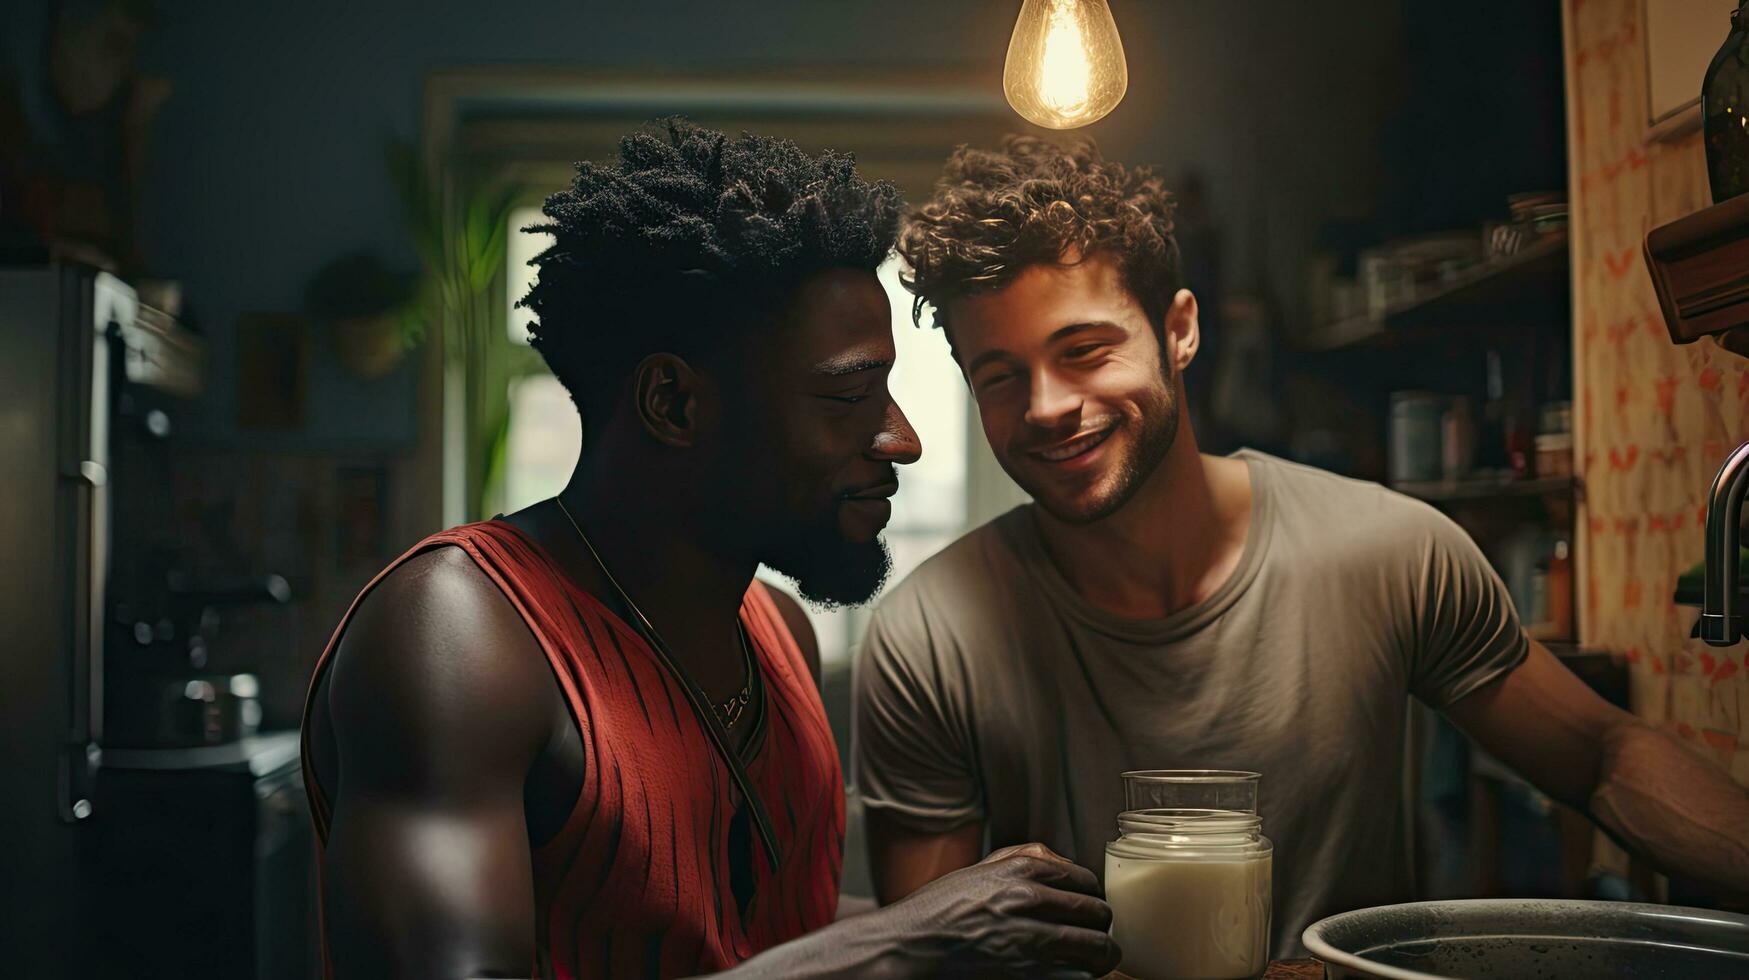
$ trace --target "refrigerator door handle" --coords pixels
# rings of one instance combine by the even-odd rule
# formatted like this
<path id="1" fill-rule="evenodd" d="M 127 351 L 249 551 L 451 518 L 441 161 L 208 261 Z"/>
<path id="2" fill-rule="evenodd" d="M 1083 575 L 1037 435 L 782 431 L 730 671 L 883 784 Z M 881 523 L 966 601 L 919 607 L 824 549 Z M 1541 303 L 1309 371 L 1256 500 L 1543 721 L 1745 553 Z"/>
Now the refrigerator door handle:
<path id="1" fill-rule="evenodd" d="M 57 763 L 57 812 L 62 823 L 75 824 L 87 819 L 94 814 L 94 785 L 102 757 L 101 747 L 95 742 L 95 713 L 101 711 L 100 703 L 92 701 L 92 695 L 101 683 L 100 660 L 94 644 L 101 642 L 101 623 L 95 620 L 74 631 L 76 637 L 83 636 L 83 650 L 77 651 L 73 674 L 74 730 L 70 739 L 61 746 Z M 103 522 L 100 515 L 108 480 L 106 467 L 96 460 L 82 459 L 74 470 L 63 475 L 78 488 L 80 518 L 86 525 L 84 534 L 94 568 L 101 568 Z M 86 617 L 90 611 L 76 608 L 75 616 Z M 86 704 L 85 711 L 78 710 L 81 699 Z M 101 609 L 101 599 L 92 600 Z"/>
<path id="2" fill-rule="evenodd" d="M 96 743 L 74 741 L 63 746 L 59 762 L 58 781 L 59 785 L 58 808 L 60 819 L 67 824 L 79 823 L 94 814 L 93 791 L 96 775 L 101 763 L 102 751 Z"/>
<path id="3" fill-rule="evenodd" d="M 95 810 L 93 790 L 102 756 L 104 637 L 110 538 L 108 454 L 113 373 L 124 361 L 116 349 L 120 344 L 118 321 L 132 316 L 132 291 L 109 275 L 100 272 L 81 296 L 85 325 L 76 333 L 81 374 L 69 416 L 73 423 L 61 467 L 62 478 L 74 489 L 73 536 L 82 559 L 77 565 L 71 614 L 72 658 L 69 674 L 69 725 L 57 759 L 57 812 L 62 822 L 75 824 L 91 817 Z"/>
<path id="4" fill-rule="evenodd" d="M 104 465 L 94 460 L 81 460 L 76 472 L 68 475 L 70 479 L 74 480 L 91 489 L 104 488 L 107 484 L 107 471 Z"/>

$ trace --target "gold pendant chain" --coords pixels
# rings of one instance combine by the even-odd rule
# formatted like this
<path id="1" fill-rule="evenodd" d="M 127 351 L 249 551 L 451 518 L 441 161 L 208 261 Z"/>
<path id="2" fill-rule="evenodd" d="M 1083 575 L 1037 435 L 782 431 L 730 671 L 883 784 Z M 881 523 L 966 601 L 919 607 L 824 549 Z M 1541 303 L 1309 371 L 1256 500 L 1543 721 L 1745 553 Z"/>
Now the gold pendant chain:
<path id="1" fill-rule="evenodd" d="M 758 671 L 744 627 L 737 619 L 737 635 L 744 660 L 744 682 L 739 692 L 719 704 L 713 704 L 713 708 L 726 731 L 732 731 L 745 716 L 751 702 L 753 683 Z"/>
<path id="2" fill-rule="evenodd" d="M 774 826 L 738 755 L 730 749 L 727 736 L 729 727 L 741 720 L 751 700 L 752 683 L 757 677 L 757 666 L 742 625 L 737 618 L 737 628 L 748 670 L 747 681 L 742 690 L 719 708 L 682 667 L 656 631 L 653 624 L 618 582 L 587 535 L 559 497 L 555 496 L 553 500 L 572 527 L 611 587 L 634 617 L 634 624 L 660 660 L 677 679 L 746 802 L 763 841 L 773 874 L 781 868 L 782 859 Z M 723 717 L 723 711 L 732 711 L 732 721 Z"/>
<path id="3" fill-rule="evenodd" d="M 758 670 L 744 626 L 737 617 L 736 627 L 737 637 L 744 662 L 744 680 L 740 690 L 721 702 L 707 701 L 726 732 L 732 730 L 745 716 L 752 699 L 753 685 L 758 676 Z M 664 642 L 659 639 L 653 624 L 619 584 L 578 523 L 558 497 L 553 497 L 555 502 L 575 530 L 609 583 L 630 612 L 636 617 L 643 633 L 653 646 L 661 646 L 664 652 L 669 652 Z M 674 668 L 684 681 L 696 683 L 675 661 Z"/>

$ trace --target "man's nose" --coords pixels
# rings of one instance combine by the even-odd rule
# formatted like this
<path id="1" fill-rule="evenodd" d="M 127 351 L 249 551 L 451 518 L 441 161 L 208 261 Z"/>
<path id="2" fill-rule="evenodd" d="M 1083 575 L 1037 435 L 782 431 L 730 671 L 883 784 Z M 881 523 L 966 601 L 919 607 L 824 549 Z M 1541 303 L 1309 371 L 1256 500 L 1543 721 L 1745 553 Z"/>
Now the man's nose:
<path id="1" fill-rule="evenodd" d="M 922 450 L 920 439 L 912 425 L 896 402 L 891 402 L 888 408 L 882 429 L 875 437 L 870 452 L 872 458 L 899 464 L 907 464 L 915 462 L 920 458 Z"/>
<path id="2" fill-rule="evenodd" d="M 1063 424 L 1067 416 L 1080 411 L 1081 397 L 1071 386 L 1065 384 L 1047 369 L 1038 369 L 1032 374 L 1024 420 L 1028 425 L 1042 429 L 1055 429 Z"/>

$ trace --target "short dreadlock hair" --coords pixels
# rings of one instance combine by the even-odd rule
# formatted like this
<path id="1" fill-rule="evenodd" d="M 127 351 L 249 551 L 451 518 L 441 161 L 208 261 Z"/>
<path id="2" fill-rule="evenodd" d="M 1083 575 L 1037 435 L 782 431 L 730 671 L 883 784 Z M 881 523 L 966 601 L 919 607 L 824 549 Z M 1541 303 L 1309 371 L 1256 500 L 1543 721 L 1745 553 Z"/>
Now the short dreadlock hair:
<path id="1" fill-rule="evenodd" d="M 1091 139 L 1068 149 L 1031 136 L 1009 136 L 997 152 L 959 146 L 949 158 L 932 199 L 909 215 L 897 248 L 912 270 L 902 281 L 916 295 L 912 316 L 921 325 L 925 303 L 934 308 L 936 324 L 947 328 L 946 306 L 957 298 L 1004 289 L 1028 266 L 1061 262 L 1072 249 L 1084 259 L 1102 251 L 1118 260 L 1123 280 L 1158 332 L 1180 283 L 1179 255 L 1174 236 L 1174 200 L 1150 169 L 1105 161 Z"/>
<path id="2" fill-rule="evenodd" d="M 743 133 L 735 138 L 679 119 L 668 119 L 622 139 L 617 166 L 580 162 L 570 187 L 549 197 L 542 208 L 547 221 L 525 229 L 554 235 L 554 243 L 534 259 L 539 280 L 517 305 L 533 312 L 538 322 L 530 325 L 530 339 L 590 423 L 586 402 L 616 392 L 632 366 L 650 353 L 721 350 L 779 314 L 804 278 L 832 267 L 874 270 L 891 254 L 903 203 L 892 184 L 861 179 L 852 155 L 830 151 L 811 156 L 789 140 Z"/>

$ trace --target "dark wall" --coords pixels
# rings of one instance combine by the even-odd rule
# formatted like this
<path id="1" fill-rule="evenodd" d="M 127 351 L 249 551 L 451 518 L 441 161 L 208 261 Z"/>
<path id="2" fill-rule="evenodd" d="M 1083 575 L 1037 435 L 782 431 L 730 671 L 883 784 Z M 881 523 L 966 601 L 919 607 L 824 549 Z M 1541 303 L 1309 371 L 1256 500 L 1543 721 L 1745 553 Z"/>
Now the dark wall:
<path id="1" fill-rule="evenodd" d="M 386 378 L 362 382 L 335 365 L 327 332 L 314 331 L 302 422 L 277 433 L 238 427 L 238 317 L 249 312 L 297 312 L 308 280 L 327 262 L 361 249 L 412 264 L 383 155 L 388 140 L 417 138 L 425 79 L 433 70 L 511 64 L 659 73 L 675 69 L 744 73 L 840 65 L 963 68 L 998 74 L 1018 3 L 1001 0 L 643 0 L 527 0 L 270 4 L 159 0 L 160 21 L 144 42 L 142 67 L 171 81 L 175 90 L 155 125 L 140 206 L 142 250 L 153 272 L 184 281 L 188 306 L 207 335 L 211 359 L 208 392 L 179 419 L 181 536 L 196 562 L 230 572 L 275 571 L 292 580 L 292 607 L 252 612 L 229 622 L 213 667 L 260 670 L 271 724 L 294 724 L 310 664 L 349 600 L 377 568 L 432 528 L 431 434 L 423 431 L 413 359 Z M 1312 4 L 1287 0 L 1114 0 L 1130 66 L 1129 96 L 1109 118 L 1087 130 L 1116 159 L 1155 164 L 1172 185 L 1194 170 L 1205 182 L 1210 233 L 1185 240 L 1203 269 L 1219 265 L 1229 288 L 1267 291 L 1291 306 L 1303 257 L 1325 222 L 1371 216 L 1381 191 L 1377 136 L 1401 86 L 1399 0 Z M 386 474 L 375 554 L 345 545 L 360 471 Z"/>
<path id="2" fill-rule="evenodd" d="M 1562 189 L 1567 178 L 1561 6 L 1552 0 L 1478 0 L 1462 4 L 1404 3 L 1405 86 L 1400 103 L 1382 135 L 1386 177 L 1379 218 L 1382 234 L 1397 235 L 1475 225 L 1481 218 L 1500 216 L 1507 195 L 1525 191 Z"/>
<path id="3" fill-rule="evenodd" d="M 173 80 L 176 91 L 156 127 L 142 215 L 144 248 L 157 269 L 186 280 L 188 293 L 213 341 L 215 364 L 229 363 L 235 318 L 244 311 L 297 309 L 304 284 L 323 263 L 354 249 L 371 249 L 408 264 L 412 261 L 383 161 L 387 140 L 416 136 L 425 74 L 434 69 L 480 64 L 528 63 L 661 69 L 710 62 L 825 62 L 869 56 L 867 38 L 888 35 L 889 4 L 840 2 L 684 3 L 573 2 L 210 4 L 164 0 L 164 24 L 146 48 L 146 67 Z M 412 393 L 408 374 L 366 386 L 324 369 L 318 355 L 307 427 L 278 441 L 300 446 L 410 439 Z M 963 49 L 987 5 L 947 3 L 962 13 L 877 56 L 904 62 Z M 235 387 L 221 375 L 212 390 L 200 434 L 223 443 L 234 435 Z"/>
<path id="4" fill-rule="evenodd" d="M 235 317 L 244 311 L 296 309 L 304 284 L 323 262 L 365 247 L 410 262 L 381 155 L 386 139 L 415 136 L 425 73 L 464 65 L 522 63 L 659 71 L 677 67 L 771 68 L 841 64 L 998 65 L 1019 4 L 988 0 L 880 2 L 873 0 L 650 0 L 640 3 L 545 0 L 267 4 L 215 4 L 161 0 L 162 21 L 143 53 L 147 68 L 173 80 L 176 89 L 155 130 L 142 211 L 144 249 L 158 271 L 181 278 L 212 339 L 216 365 L 230 363 Z M 1291 285 L 1301 246 L 1329 212 L 1350 216 L 1370 211 L 1377 194 L 1376 131 L 1397 78 L 1396 0 L 1343 3 L 1115 0 L 1131 71 L 1130 95 L 1114 115 L 1091 130 L 1114 156 L 1159 164 L 1170 180 L 1191 168 L 1204 172 L 1232 268 Z M 359 386 L 329 371 L 318 378 L 307 431 L 286 438 L 293 446 L 407 437 L 408 381 Z M 223 443 L 234 438 L 235 384 L 221 375 L 213 387 L 200 434 Z"/>

